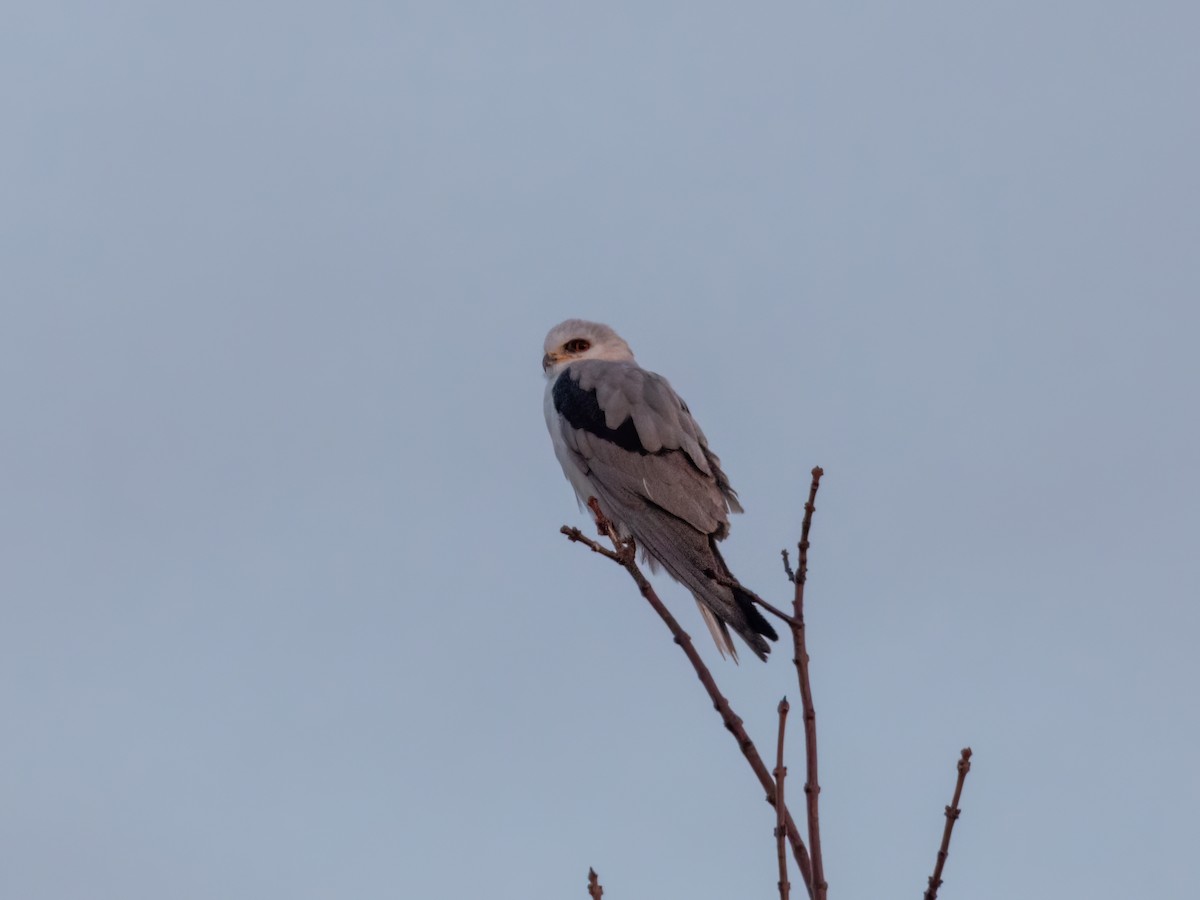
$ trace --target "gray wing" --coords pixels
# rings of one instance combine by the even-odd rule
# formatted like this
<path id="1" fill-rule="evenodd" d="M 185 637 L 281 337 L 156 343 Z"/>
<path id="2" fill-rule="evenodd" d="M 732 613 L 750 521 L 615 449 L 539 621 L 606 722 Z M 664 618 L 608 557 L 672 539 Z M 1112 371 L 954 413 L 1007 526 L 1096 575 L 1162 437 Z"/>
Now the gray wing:
<path id="1" fill-rule="evenodd" d="M 553 403 L 560 417 L 563 441 L 576 465 L 585 475 L 605 513 L 694 594 L 721 650 L 734 651 L 725 624 L 737 631 L 761 658 L 770 650 L 762 636 L 776 634 L 752 605 L 754 595 L 736 582 L 715 546 L 729 533 L 729 512 L 742 512 L 737 497 L 689 410 L 664 378 L 631 364 L 589 360 L 571 364 L 559 377 L 553 388 Z"/>
<path id="2" fill-rule="evenodd" d="M 572 364 L 560 377 L 555 387 L 554 401 L 563 421 L 563 440 L 598 477 L 614 488 L 640 495 L 704 533 L 724 538 L 729 531 L 728 512 L 742 512 L 737 496 L 689 409 L 664 378 L 630 363 L 615 363 L 595 360 Z"/>

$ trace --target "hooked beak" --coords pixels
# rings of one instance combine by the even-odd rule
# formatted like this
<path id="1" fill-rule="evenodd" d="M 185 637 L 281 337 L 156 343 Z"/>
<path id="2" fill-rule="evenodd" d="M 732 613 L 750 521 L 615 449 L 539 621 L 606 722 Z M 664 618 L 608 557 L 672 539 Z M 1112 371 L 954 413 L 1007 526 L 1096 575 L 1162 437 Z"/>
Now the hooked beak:
<path id="1" fill-rule="evenodd" d="M 560 361 L 561 357 L 558 353 L 552 351 L 544 355 L 542 362 L 543 371 L 546 371 L 555 364 Z"/>

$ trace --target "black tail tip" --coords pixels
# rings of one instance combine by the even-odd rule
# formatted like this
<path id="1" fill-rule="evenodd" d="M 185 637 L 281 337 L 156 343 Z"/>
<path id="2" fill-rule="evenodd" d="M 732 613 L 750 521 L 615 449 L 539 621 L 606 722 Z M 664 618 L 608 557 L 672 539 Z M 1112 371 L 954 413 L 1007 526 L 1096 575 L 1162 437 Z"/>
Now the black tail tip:
<path id="1" fill-rule="evenodd" d="M 748 626 L 756 633 L 772 641 L 777 641 L 779 637 L 777 632 L 766 618 L 762 615 L 757 605 L 758 597 L 752 592 L 735 582 L 732 586 L 735 599 L 739 607 L 746 617 Z"/>

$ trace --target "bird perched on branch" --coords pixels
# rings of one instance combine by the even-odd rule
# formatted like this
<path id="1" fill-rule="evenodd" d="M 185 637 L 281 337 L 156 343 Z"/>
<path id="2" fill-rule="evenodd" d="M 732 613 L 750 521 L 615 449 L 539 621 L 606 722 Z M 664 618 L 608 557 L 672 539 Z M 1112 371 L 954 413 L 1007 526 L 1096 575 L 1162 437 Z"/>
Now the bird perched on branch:
<path id="1" fill-rule="evenodd" d="M 543 369 L 548 380 L 543 408 L 556 455 L 581 504 L 595 497 L 602 512 L 615 526 L 620 536 L 633 538 L 645 555 L 691 591 L 720 652 L 738 658 L 729 630 L 736 632 L 759 658 L 765 661 L 777 634 L 755 605 L 758 598 L 734 578 L 716 546 L 729 533 L 729 512 L 743 512 L 736 495 L 689 409 L 664 377 L 639 367 L 627 343 L 607 325 L 572 318 L 552 328 L 544 343 Z"/>

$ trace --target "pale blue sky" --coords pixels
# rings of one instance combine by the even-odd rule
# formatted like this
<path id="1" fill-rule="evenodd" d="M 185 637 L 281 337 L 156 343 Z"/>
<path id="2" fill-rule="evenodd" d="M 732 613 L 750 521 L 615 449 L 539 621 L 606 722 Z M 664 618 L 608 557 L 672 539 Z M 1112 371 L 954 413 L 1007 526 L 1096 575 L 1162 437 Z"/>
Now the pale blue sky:
<path id="1" fill-rule="evenodd" d="M 826 862 L 833 897 L 919 896 L 932 865 L 960 746 L 977 751 L 942 898 L 1192 898 L 1195 894 L 1198 591 L 1200 240 L 1197 7 L 1184 3 L 191 4 L 15 2 L 0 26 L 0 268 L 4 280 L 0 377 L 0 896 L 33 900 L 582 897 L 589 864 L 615 899 L 772 897 L 775 881 L 770 808 L 677 650 L 619 570 L 561 539 L 560 524 L 582 523 L 542 426 L 541 339 L 571 315 L 607 320 L 689 400 L 745 502 L 725 554 L 743 582 L 780 604 L 788 597 L 777 551 L 795 541 L 809 468 L 826 467 L 814 534 L 809 622 L 821 737 Z M 796 692 L 787 659 L 726 665 L 701 644 L 751 732 L 769 744 L 778 697 Z M 704 630 L 686 593 L 661 580 L 663 597 L 698 638 Z"/>

